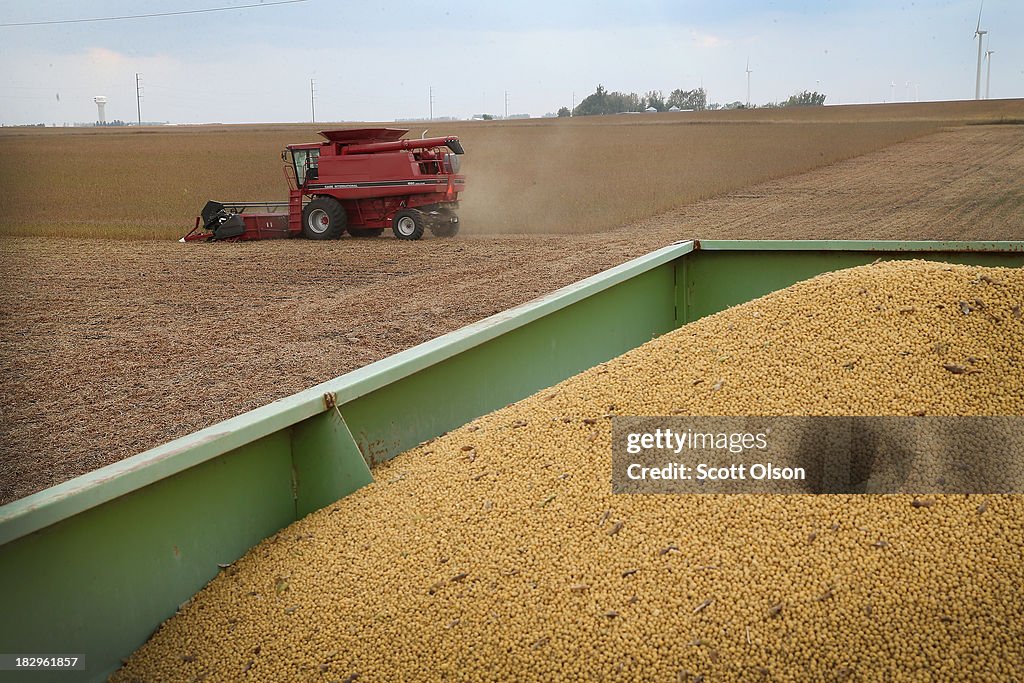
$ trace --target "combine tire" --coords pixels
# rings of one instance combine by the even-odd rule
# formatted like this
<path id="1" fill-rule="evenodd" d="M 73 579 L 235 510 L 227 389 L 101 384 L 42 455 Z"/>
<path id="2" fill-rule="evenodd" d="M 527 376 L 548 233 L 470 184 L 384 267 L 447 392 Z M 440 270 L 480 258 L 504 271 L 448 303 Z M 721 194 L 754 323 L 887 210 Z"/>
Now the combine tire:
<path id="1" fill-rule="evenodd" d="M 411 210 L 402 210 L 395 215 L 392 222 L 392 227 L 394 235 L 399 239 L 404 240 L 417 240 L 421 239 L 424 232 L 424 220 L 422 215 L 419 211 Z"/>
<path id="2" fill-rule="evenodd" d="M 458 216 L 452 211 L 447 209 L 443 209 L 438 212 L 439 215 L 433 217 L 433 220 L 430 226 L 431 231 L 435 236 L 444 238 L 453 237 L 459 232 L 460 224 Z"/>
<path id="3" fill-rule="evenodd" d="M 384 229 L 382 228 L 356 228 L 349 228 L 349 232 L 352 236 L 357 238 L 372 237 L 378 237 L 383 233 Z"/>
<path id="4" fill-rule="evenodd" d="M 309 239 L 319 240 L 336 239 L 340 238 L 346 227 L 347 219 L 343 206 L 336 200 L 329 197 L 319 197 L 309 202 L 303 210 L 302 235 Z"/>

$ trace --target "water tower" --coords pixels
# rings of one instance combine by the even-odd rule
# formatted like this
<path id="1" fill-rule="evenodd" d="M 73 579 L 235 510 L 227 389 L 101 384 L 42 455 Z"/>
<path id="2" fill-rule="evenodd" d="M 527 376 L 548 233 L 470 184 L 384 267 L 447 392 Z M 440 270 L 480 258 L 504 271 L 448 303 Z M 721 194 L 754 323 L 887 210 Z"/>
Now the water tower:
<path id="1" fill-rule="evenodd" d="M 98 112 L 98 116 L 97 121 L 99 125 L 105 124 L 105 105 L 107 102 L 107 97 L 100 95 L 102 96 L 95 96 L 93 99 L 97 106 Z"/>

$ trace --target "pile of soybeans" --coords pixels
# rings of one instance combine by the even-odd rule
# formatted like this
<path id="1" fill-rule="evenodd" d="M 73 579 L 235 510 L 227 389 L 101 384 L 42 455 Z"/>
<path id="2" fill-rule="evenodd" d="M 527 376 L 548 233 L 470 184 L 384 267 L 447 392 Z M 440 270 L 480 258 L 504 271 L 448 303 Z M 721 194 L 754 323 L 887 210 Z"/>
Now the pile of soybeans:
<path id="1" fill-rule="evenodd" d="M 372 681 L 493 680 L 594 681 L 1015 680 L 1024 670 L 1024 499 L 1016 496 L 611 495 L 610 415 L 737 414 L 1023 415 L 1024 407 L 1024 270 L 907 261 L 880 263 L 827 274 L 689 324 L 628 353 L 402 454 L 373 472 L 377 482 L 297 522 L 266 540 L 220 574 L 129 659 L 115 681 Z"/>

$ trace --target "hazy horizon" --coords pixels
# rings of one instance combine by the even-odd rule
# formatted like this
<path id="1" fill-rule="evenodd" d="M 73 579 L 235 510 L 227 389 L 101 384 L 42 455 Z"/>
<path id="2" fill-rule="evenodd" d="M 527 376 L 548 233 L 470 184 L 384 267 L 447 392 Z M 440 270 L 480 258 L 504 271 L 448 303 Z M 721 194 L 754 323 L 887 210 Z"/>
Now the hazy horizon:
<path id="1" fill-rule="evenodd" d="M 608 89 L 630 92 L 706 87 L 709 102 L 747 101 L 746 62 L 751 61 L 750 100 L 755 104 L 778 101 L 806 89 L 827 94 L 826 104 L 961 100 L 974 98 L 979 2 L 954 0 L 898 7 L 881 0 L 860 0 L 838 6 L 788 0 L 766 4 L 737 2 L 703 3 L 657 1 L 542 4 L 533 0 L 495 6 L 461 0 L 439 6 L 412 0 L 395 9 L 384 5 L 349 7 L 325 0 L 308 0 L 298 3 L 174 16 L 34 26 L 0 26 L 0 124 L 92 122 L 97 118 L 93 96 L 106 96 L 106 120 L 136 121 L 135 73 L 142 73 L 142 120 L 181 123 L 301 122 L 310 120 L 310 79 L 316 79 L 318 121 L 388 121 L 429 116 L 428 88 L 434 88 L 434 117 L 468 118 L 477 113 L 504 114 L 504 92 L 509 91 L 509 113 L 539 116 L 579 102 L 601 83 Z M 254 0 L 169 0 L 140 4 L 121 0 L 82 3 L 40 0 L 8 3 L 0 11 L 0 24 L 80 19 L 249 5 Z M 991 98 L 1024 97 L 1024 49 L 1013 36 L 1024 35 L 1024 4 L 989 0 L 981 17 L 987 48 L 994 51 L 991 67 Z M 981 89 L 984 97 L 987 65 L 983 64 Z"/>

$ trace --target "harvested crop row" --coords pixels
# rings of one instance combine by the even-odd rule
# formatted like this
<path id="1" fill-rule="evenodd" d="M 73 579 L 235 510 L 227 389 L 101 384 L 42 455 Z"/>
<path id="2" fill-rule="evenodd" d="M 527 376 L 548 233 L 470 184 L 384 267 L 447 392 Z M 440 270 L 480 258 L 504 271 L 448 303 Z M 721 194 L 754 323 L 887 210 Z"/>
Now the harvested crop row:
<path id="1" fill-rule="evenodd" d="M 222 573 L 130 659 L 115 680 L 443 680 L 943 680 L 1009 680 L 1023 669 L 1024 500 L 1014 496 L 938 496 L 915 502 L 911 496 L 611 496 L 609 414 L 1024 414 L 1024 271 L 911 261 L 883 263 L 827 274 L 690 324 L 596 368 L 403 454 L 375 471 L 377 482 L 279 532 Z"/>

